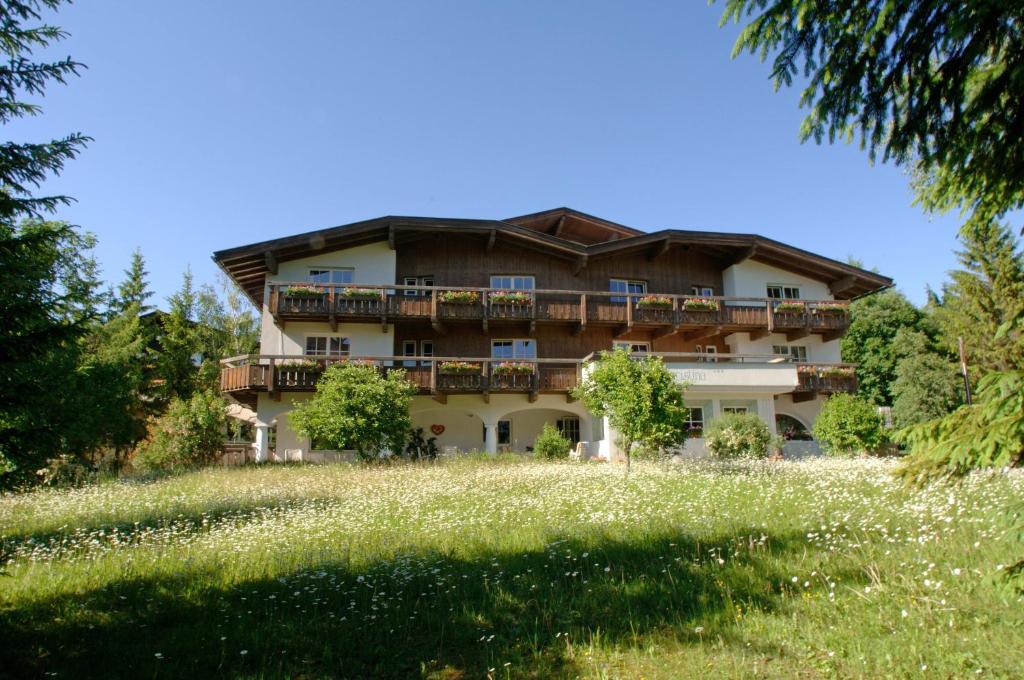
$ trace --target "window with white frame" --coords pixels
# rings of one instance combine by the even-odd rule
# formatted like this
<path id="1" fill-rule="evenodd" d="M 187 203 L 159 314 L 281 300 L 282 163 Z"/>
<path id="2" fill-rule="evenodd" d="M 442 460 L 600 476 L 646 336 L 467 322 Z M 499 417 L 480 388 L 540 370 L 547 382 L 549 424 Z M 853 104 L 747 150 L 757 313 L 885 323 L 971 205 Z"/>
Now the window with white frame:
<path id="1" fill-rule="evenodd" d="M 639 295 L 645 294 L 647 290 L 647 285 L 646 281 L 618 279 L 610 279 L 609 290 L 614 293 L 625 293 Z M 626 301 L 626 297 L 613 296 L 609 298 L 611 302 L 621 303 Z"/>
<path id="2" fill-rule="evenodd" d="M 794 285 L 774 284 L 768 284 L 766 289 L 768 298 L 775 299 L 800 299 L 801 295 L 799 286 Z"/>
<path id="3" fill-rule="evenodd" d="M 556 426 L 561 435 L 573 445 L 580 441 L 580 421 L 578 417 L 565 417 L 557 420 Z"/>
<path id="4" fill-rule="evenodd" d="M 533 290 L 535 287 L 535 278 L 531 275 L 492 275 L 490 278 L 490 288 L 506 290 Z"/>
<path id="5" fill-rule="evenodd" d="M 748 412 L 748 408 L 743 406 L 733 406 L 729 407 L 723 407 L 722 410 L 724 414 L 745 414 Z"/>
<path id="6" fill-rule="evenodd" d="M 403 346 L 402 356 L 411 357 L 433 357 L 433 340 L 404 340 Z M 427 361 L 407 360 L 403 360 L 402 365 L 408 367 L 414 367 L 418 365 L 425 366 L 429 366 L 432 362 Z"/>
<path id="7" fill-rule="evenodd" d="M 691 295 L 695 296 L 708 297 L 714 296 L 714 290 L 712 287 L 704 286 L 695 286 L 697 285 L 691 287 Z"/>
<path id="8" fill-rule="evenodd" d="M 686 421 L 688 432 L 690 437 L 702 437 L 704 426 L 704 412 L 703 407 L 687 407 L 688 412 Z"/>
<path id="9" fill-rule="evenodd" d="M 535 340 L 527 338 L 520 338 L 518 339 L 502 339 L 492 340 L 491 345 L 491 358 L 498 359 L 532 359 L 537 357 L 537 348 Z"/>
<path id="10" fill-rule="evenodd" d="M 306 338 L 305 355 L 310 356 L 339 357 L 349 357 L 350 349 L 349 339 L 341 336 L 325 335 L 309 335 Z"/>
<path id="11" fill-rule="evenodd" d="M 309 270 L 308 279 L 310 283 L 321 284 L 349 284 L 353 282 L 354 278 L 354 268 L 316 268 Z"/>
<path id="12" fill-rule="evenodd" d="M 421 276 L 419 277 L 403 277 L 403 285 L 408 286 L 434 286 L 434 276 Z M 424 291 L 413 289 L 404 289 L 403 294 L 407 296 L 423 296 L 430 297 L 431 291 Z"/>
<path id="13" fill-rule="evenodd" d="M 807 362 L 807 346 L 795 345 L 784 346 L 773 346 L 772 353 L 777 354 L 784 355 L 789 357 L 791 361 L 803 362 Z"/>
<path id="14" fill-rule="evenodd" d="M 650 353 L 650 342 L 613 341 L 613 350 L 624 349 L 628 352 L 633 353 Z"/>

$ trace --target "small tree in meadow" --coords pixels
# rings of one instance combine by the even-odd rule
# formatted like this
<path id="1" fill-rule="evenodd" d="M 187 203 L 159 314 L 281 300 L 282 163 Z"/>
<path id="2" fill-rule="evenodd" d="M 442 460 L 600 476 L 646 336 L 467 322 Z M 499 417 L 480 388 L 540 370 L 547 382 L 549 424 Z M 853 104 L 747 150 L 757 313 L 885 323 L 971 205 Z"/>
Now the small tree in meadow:
<path id="1" fill-rule="evenodd" d="M 660 357 L 633 359 L 623 348 L 612 352 L 604 352 L 572 393 L 595 415 L 608 417 L 610 424 L 621 434 L 617 444 L 624 451 L 628 470 L 634 444 L 663 449 L 684 444 L 688 433 L 687 416 L 688 412 L 683 402 L 684 385 L 678 382 L 665 367 Z"/>
<path id="2" fill-rule="evenodd" d="M 214 462 L 223 446 L 225 422 L 225 401 L 212 391 L 197 392 L 187 400 L 176 398 L 172 400 L 166 413 L 157 421 L 154 433 L 149 441 L 143 444 L 135 459 L 135 463 L 141 468 L 167 470 L 201 466 Z"/>
<path id="3" fill-rule="evenodd" d="M 845 455 L 877 451 L 887 440 L 882 418 L 874 404 L 862 398 L 848 394 L 835 394 L 827 399 L 812 428 L 815 438 L 821 442 L 828 453 Z"/>
<path id="4" fill-rule="evenodd" d="M 540 433 L 534 443 L 534 453 L 536 457 L 553 460 L 568 458 L 571 448 L 571 442 L 567 439 L 550 423 L 545 423 Z"/>
<path id="5" fill-rule="evenodd" d="M 403 370 L 393 370 L 384 375 L 373 365 L 349 363 L 330 365 L 317 384 L 316 393 L 310 401 L 298 405 L 289 417 L 298 434 L 324 443 L 329 447 L 340 450 L 356 450 L 361 460 L 374 460 L 384 448 L 400 454 L 405 445 L 410 428 L 409 407 L 415 388 L 406 378 Z"/>
<path id="6" fill-rule="evenodd" d="M 766 456 L 772 439 L 768 426 L 758 415 L 749 413 L 729 413 L 715 419 L 705 433 L 705 444 L 712 455 L 718 458 L 762 458 Z"/>

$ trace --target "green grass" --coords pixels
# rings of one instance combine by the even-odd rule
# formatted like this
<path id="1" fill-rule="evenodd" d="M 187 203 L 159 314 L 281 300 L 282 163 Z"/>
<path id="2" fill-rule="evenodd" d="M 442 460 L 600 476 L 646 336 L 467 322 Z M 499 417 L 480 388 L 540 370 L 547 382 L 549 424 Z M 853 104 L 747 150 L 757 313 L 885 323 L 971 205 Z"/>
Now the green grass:
<path id="1" fill-rule="evenodd" d="M 665 677 L 1019 677 L 1024 665 L 1024 601 L 1002 574 L 1023 552 L 1004 508 L 1024 500 L 1024 478 L 1008 475 L 974 475 L 959 486 L 906 490 L 891 479 L 889 463 L 819 460 L 805 463 L 635 465 L 631 474 L 616 466 L 477 460 L 434 465 L 275 467 L 204 471 L 149 483 L 108 483 L 77 490 L 0 496 L 0 677 L 132 678 L 225 677 Z"/>

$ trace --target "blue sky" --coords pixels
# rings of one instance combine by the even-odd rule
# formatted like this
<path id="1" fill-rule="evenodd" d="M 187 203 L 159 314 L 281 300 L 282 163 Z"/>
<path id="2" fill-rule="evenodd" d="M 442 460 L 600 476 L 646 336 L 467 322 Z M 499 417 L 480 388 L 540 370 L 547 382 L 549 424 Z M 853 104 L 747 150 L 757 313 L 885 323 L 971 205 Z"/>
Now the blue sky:
<path id="1" fill-rule="evenodd" d="M 95 233 L 105 277 L 118 280 L 136 245 L 143 250 L 159 302 L 176 288 L 187 265 L 201 282 L 215 281 L 214 250 L 387 214 L 499 218 L 565 205 L 645 230 L 684 228 L 758 233 L 838 259 L 853 255 L 891 277 L 915 302 L 923 303 L 926 284 L 939 285 L 954 262 L 956 215 L 930 218 L 915 207 L 902 169 L 871 164 L 857 146 L 799 144 L 797 90 L 772 91 L 768 66 L 751 56 L 729 59 L 737 27 L 718 28 L 721 5 L 688 2 L 194 2 L 84 2 L 64 8 L 53 20 L 73 34 L 57 50 L 87 64 L 83 77 L 49 91 L 43 117 L 7 127 L 10 139 L 36 141 L 78 130 L 96 139 L 46 190 L 68 193 L 79 201 L 58 215 Z"/>

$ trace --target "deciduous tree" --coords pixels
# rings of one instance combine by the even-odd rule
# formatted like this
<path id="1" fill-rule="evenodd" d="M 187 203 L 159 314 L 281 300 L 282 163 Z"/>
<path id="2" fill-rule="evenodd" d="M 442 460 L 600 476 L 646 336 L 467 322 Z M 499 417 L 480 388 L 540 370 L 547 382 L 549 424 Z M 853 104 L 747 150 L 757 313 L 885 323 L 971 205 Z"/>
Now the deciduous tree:
<path id="1" fill-rule="evenodd" d="M 660 449 L 675 447 L 684 443 L 688 434 L 687 417 L 688 411 L 684 405 L 683 387 L 665 367 L 660 357 L 633 359 L 623 348 L 612 352 L 603 352 L 600 357 L 589 369 L 573 393 L 595 415 L 608 417 L 610 425 L 619 432 L 618 446 L 624 451 L 628 470 L 634 444 Z"/>

